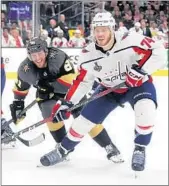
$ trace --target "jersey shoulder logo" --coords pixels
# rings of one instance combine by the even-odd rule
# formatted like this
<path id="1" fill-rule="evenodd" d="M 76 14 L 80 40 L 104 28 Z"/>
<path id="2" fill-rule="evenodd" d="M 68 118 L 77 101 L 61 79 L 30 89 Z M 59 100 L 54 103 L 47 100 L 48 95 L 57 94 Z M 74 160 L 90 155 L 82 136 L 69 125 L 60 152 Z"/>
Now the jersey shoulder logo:
<path id="1" fill-rule="evenodd" d="M 29 71 L 30 69 L 28 64 L 26 64 L 23 66 L 23 70 L 25 73 Z"/>
<path id="2" fill-rule="evenodd" d="M 52 58 L 56 58 L 56 56 L 58 53 L 58 51 L 56 49 L 52 48 L 51 48 L 48 54 L 49 56 L 47 57 Z"/>
<path id="3" fill-rule="evenodd" d="M 94 70 L 100 72 L 102 70 L 102 66 L 98 65 L 97 61 L 96 63 L 95 61 L 94 65 L 95 63 Z"/>

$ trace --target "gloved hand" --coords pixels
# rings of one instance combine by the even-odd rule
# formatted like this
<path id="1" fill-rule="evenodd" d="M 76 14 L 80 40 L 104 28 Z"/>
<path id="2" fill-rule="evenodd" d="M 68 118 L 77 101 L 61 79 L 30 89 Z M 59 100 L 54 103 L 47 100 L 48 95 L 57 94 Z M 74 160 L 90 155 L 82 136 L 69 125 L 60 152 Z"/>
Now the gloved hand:
<path id="1" fill-rule="evenodd" d="M 129 87 L 138 87 L 142 85 L 143 84 L 143 80 L 146 74 L 147 76 L 147 73 L 146 73 L 137 66 L 139 65 L 134 65 L 131 67 L 132 68 L 128 70 L 126 80 L 126 85 Z"/>
<path id="2" fill-rule="evenodd" d="M 35 86 L 37 89 L 37 95 L 36 93 L 37 98 L 39 98 L 41 100 L 46 100 L 51 99 L 54 95 L 54 89 L 48 82 L 40 80 Z"/>
<path id="3" fill-rule="evenodd" d="M 56 105 L 55 105 L 52 110 L 52 114 L 53 122 L 55 123 L 59 123 L 57 122 L 63 121 L 69 118 L 71 113 L 72 112 L 68 112 L 67 109 L 71 108 L 73 105 L 72 103 L 65 100 L 59 101 L 61 100 L 57 101 Z"/>
<path id="4" fill-rule="evenodd" d="M 17 116 L 20 112 L 24 110 L 25 106 L 24 105 L 24 101 L 22 100 L 16 100 L 11 104 L 10 105 L 10 109 L 12 118 L 14 123 L 17 124 L 21 121 L 26 117 L 26 113 L 22 114 L 18 119 Z"/>

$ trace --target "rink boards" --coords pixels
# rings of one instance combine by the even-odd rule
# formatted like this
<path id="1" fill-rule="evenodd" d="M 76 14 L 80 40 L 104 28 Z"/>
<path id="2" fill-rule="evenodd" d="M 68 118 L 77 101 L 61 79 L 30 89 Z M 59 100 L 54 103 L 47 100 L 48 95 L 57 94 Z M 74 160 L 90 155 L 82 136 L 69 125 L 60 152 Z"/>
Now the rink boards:
<path id="1" fill-rule="evenodd" d="M 26 58 L 27 54 L 26 49 L 24 48 L 2 48 L 2 56 L 4 59 L 5 68 L 8 80 L 9 79 L 15 79 L 17 77 L 17 73 L 16 73 L 19 66 L 22 61 Z M 69 55 L 71 60 L 74 65 L 76 65 L 78 60 L 79 54 L 79 53 L 81 50 L 81 48 L 63 48 L 65 49 L 61 49 Z M 153 74 L 155 76 L 168 76 L 168 61 L 166 61 L 166 68 L 158 71 Z M 168 55 L 168 50 L 166 50 L 166 55 Z"/>

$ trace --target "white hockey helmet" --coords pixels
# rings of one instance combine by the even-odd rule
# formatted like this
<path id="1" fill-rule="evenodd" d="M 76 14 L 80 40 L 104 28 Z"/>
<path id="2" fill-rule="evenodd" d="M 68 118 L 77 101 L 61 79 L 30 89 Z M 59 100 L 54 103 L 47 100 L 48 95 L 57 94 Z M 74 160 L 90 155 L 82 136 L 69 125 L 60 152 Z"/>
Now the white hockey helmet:
<path id="1" fill-rule="evenodd" d="M 92 29 L 96 28 L 94 27 L 103 26 L 107 26 L 114 30 L 115 28 L 116 23 L 115 20 L 110 12 L 100 12 L 102 13 L 97 13 L 94 17 L 92 21 Z"/>

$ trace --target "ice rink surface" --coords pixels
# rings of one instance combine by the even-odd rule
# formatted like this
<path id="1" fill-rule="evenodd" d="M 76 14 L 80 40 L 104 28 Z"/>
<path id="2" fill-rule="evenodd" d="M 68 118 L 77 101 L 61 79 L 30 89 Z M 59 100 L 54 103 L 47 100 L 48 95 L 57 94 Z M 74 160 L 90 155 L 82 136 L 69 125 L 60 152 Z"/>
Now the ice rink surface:
<path id="1" fill-rule="evenodd" d="M 49 134 L 47 127 L 44 125 L 21 136 L 26 139 L 30 139 L 38 135 L 43 132 L 46 134 L 46 140 L 39 145 L 32 147 L 27 147 L 17 141 L 17 147 L 14 149 L 6 149 L 2 151 L 2 185 L 65 185 L 63 184 L 72 185 L 129 185 L 168 185 L 168 81 L 168 77 L 154 77 L 154 82 L 157 89 L 158 106 L 157 117 L 157 121 L 155 125 L 152 140 L 147 150 L 147 162 L 145 171 L 140 174 L 136 180 L 134 176 L 134 173 L 131 169 L 131 158 L 134 146 L 133 144 L 134 134 L 133 130 L 134 128 L 134 113 L 127 102 L 124 109 L 118 108 L 112 113 L 108 117 L 105 121 L 104 125 L 111 137 L 113 141 L 119 148 L 126 162 L 122 164 L 115 164 L 107 160 L 105 150 L 100 148 L 89 136 L 86 136 L 82 142 L 77 147 L 70 157 L 70 161 L 59 164 L 52 167 L 45 167 L 37 168 L 36 166 L 39 162 L 41 156 L 54 148 L 55 144 L 53 139 Z M 26 119 L 16 127 L 12 125 L 13 130 L 17 131 L 26 127 L 42 119 L 39 111 L 37 105 L 28 111 Z M 3 104 L 3 108 L 7 120 L 10 119 L 9 105 L 13 99 L 12 86 L 15 81 L 9 80 L 7 82 L 2 100 Z M 26 105 L 30 103 L 35 97 L 35 90 L 33 87 L 26 99 Z M 68 129 L 72 120 L 71 119 L 65 123 Z"/>

